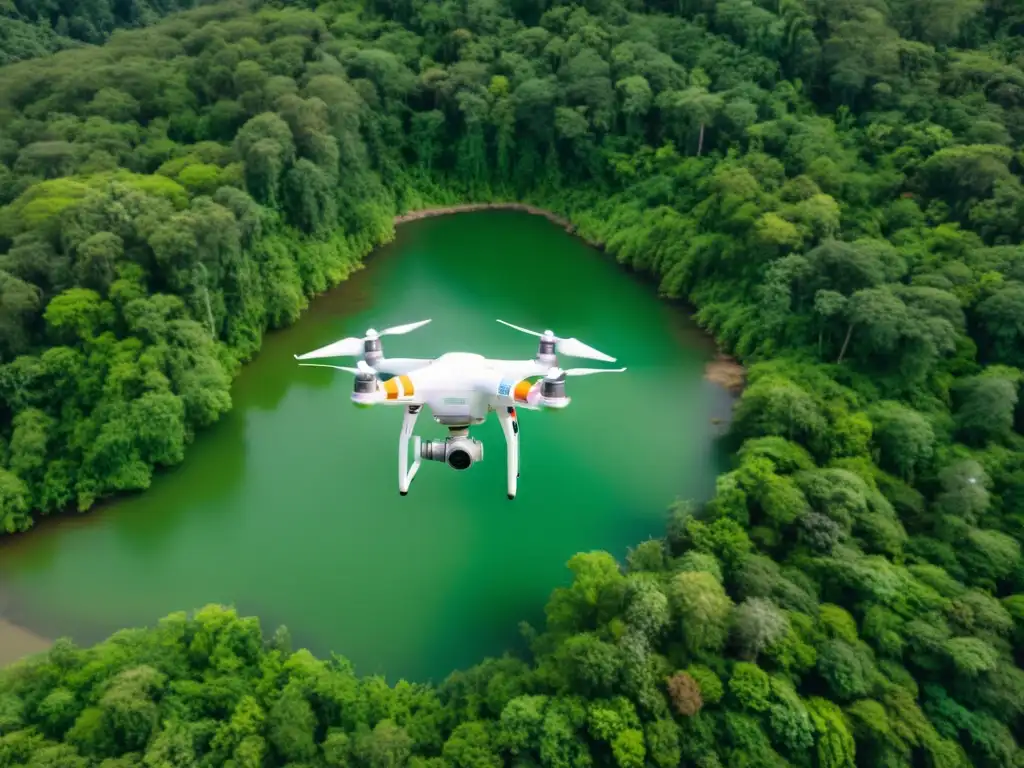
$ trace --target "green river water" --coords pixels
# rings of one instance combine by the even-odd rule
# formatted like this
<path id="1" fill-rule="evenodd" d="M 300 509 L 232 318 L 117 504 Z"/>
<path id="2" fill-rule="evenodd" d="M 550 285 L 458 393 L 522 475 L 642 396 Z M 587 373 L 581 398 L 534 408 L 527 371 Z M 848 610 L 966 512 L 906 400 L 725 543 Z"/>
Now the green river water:
<path id="1" fill-rule="evenodd" d="M 713 348 L 682 311 L 656 299 L 654 288 L 541 217 L 515 212 L 491 211 L 420 220 L 400 227 L 395 242 L 370 256 L 366 268 L 314 303 L 293 328 L 267 336 L 261 352 L 234 384 L 234 410 L 189 447 L 184 465 L 158 476 L 148 491 L 78 517 L 45 521 L 29 534 L 0 541 L 0 614 L 47 637 L 69 635 L 82 644 L 93 642 L 122 627 L 152 624 L 163 615 L 221 601 L 260 618 L 266 632 L 287 624 L 296 647 L 345 655 L 361 674 L 382 673 L 389 679 L 433 680 L 517 644 L 520 620 L 542 625 L 544 604 L 552 588 L 569 582 L 566 561 L 576 552 L 605 548 L 618 557 L 646 537 L 662 535 L 667 506 L 676 496 L 707 498 L 719 467 L 712 418 L 727 418 L 731 397 L 702 377 Z M 386 356 L 430 356 L 464 350 L 502 358 L 532 358 L 538 340 L 497 323 L 496 317 L 531 329 L 575 337 L 617 358 L 628 372 L 569 380 L 570 408 L 560 413 L 521 411 L 521 474 L 517 499 L 506 499 L 504 440 L 495 417 L 471 432 L 485 443 L 484 461 L 464 473 L 425 461 L 404 499 L 397 491 L 397 449 L 402 409 L 359 410 L 350 405 L 351 374 L 298 366 L 292 357 L 342 337 L 427 318 L 434 322 L 408 335 L 382 339 Z M 424 413 L 417 426 L 424 439 L 443 438 L 445 430 Z M 561 366 L 601 367 L 605 363 L 561 357 Z"/>

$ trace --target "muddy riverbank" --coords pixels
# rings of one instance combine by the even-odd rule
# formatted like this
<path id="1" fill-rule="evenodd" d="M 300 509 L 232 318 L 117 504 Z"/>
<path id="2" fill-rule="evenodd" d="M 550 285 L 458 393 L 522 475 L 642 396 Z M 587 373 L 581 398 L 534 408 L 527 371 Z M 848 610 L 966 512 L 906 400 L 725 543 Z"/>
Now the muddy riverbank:
<path id="1" fill-rule="evenodd" d="M 708 362 L 705 367 L 705 379 L 721 386 L 734 395 L 740 394 L 744 387 L 746 379 L 746 368 L 729 355 L 719 352 L 714 359 Z"/>
<path id="2" fill-rule="evenodd" d="M 26 629 L 0 618 L 0 668 L 5 666 L 24 657 L 47 650 L 52 645 L 50 641 Z"/>

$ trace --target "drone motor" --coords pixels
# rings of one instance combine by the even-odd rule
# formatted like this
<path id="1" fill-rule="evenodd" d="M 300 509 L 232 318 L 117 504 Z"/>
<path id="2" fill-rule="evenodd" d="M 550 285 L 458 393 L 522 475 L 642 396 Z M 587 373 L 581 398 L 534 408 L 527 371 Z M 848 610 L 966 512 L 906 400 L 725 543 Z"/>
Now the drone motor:
<path id="1" fill-rule="evenodd" d="M 380 362 L 383 358 L 382 345 L 379 337 L 375 333 L 373 336 L 364 340 L 363 358 L 368 364 L 372 366 Z"/>
<path id="2" fill-rule="evenodd" d="M 359 373 L 354 380 L 353 392 L 356 394 L 372 394 L 376 392 L 377 386 L 377 377 L 372 374 L 367 374 Z"/>
<path id="3" fill-rule="evenodd" d="M 544 363 L 552 366 L 556 365 L 556 356 L 555 341 L 550 331 L 546 331 L 546 336 L 541 338 L 538 344 L 537 360 Z"/>
<path id="4" fill-rule="evenodd" d="M 566 378 L 564 371 L 558 378 L 542 380 L 541 395 L 544 399 L 553 400 L 560 400 L 566 398 L 565 380 Z"/>
<path id="5" fill-rule="evenodd" d="M 361 364 L 357 371 L 353 384 L 353 389 L 351 397 L 352 403 L 358 408 L 367 408 L 371 407 L 376 396 L 379 385 L 379 380 L 375 372 L 364 364 Z"/>
<path id="6" fill-rule="evenodd" d="M 559 410 L 565 408 L 569 403 L 569 399 L 566 394 L 566 379 L 567 373 L 564 371 L 559 371 L 557 375 L 547 377 L 541 381 L 539 405 L 546 409 L 552 409 Z"/>

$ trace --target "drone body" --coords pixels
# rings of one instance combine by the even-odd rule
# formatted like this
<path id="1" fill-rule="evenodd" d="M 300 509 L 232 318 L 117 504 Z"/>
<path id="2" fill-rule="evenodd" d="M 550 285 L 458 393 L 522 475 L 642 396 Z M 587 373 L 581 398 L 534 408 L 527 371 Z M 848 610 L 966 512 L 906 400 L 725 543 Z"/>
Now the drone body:
<path id="1" fill-rule="evenodd" d="M 364 338 L 347 338 L 295 358 L 301 360 L 341 356 L 360 356 L 356 368 L 315 363 L 301 363 L 305 365 L 334 368 L 356 374 L 351 400 L 358 407 L 391 405 L 405 408 L 399 448 L 399 491 L 404 497 L 423 459 L 445 462 L 455 470 L 464 470 L 483 458 L 483 443 L 468 436 L 469 427 L 483 423 L 492 411 L 496 413 L 507 443 L 508 499 L 515 499 L 519 469 L 519 428 L 516 409 L 563 409 L 571 403 L 565 392 L 566 376 L 623 371 L 627 369 L 558 369 L 556 353 L 614 362 L 610 357 L 574 339 L 559 339 L 550 331 L 541 334 L 500 321 L 513 328 L 540 337 L 537 355 L 531 360 L 494 360 L 475 353 L 451 352 L 429 359 L 384 357 L 379 337 L 407 333 L 431 321 L 427 320 L 378 332 L 370 328 Z M 429 408 L 435 420 L 449 429 L 448 439 L 424 443 L 412 434 L 422 407 Z M 413 442 L 414 460 L 409 467 L 409 441 Z"/>

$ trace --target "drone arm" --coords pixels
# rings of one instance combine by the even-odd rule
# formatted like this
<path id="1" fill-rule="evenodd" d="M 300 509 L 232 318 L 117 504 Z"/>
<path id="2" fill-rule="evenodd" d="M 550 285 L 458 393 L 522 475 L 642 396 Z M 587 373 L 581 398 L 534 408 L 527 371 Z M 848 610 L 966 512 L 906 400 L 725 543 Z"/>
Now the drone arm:
<path id="1" fill-rule="evenodd" d="M 494 397 L 497 403 L 501 406 L 534 410 L 538 409 L 537 402 L 540 398 L 541 380 L 532 383 L 528 378 L 522 378 L 518 380 L 508 377 L 495 376 L 482 385 L 489 394 Z"/>
<path id="2" fill-rule="evenodd" d="M 420 449 L 420 437 L 413 438 L 412 434 L 421 409 L 419 405 L 409 405 L 406 409 L 400 434 L 399 457 L 399 490 L 402 497 L 407 494 L 411 483 L 419 468 L 421 462 Z M 412 437 L 414 456 L 412 467 L 409 467 L 409 442 Z"/>
<path id="3" fill-rule="evenodd" d="M 422 395 L 417 393 L 417 388 L 411 376 L 403 374 L 394 377 L 384 382 L 378 382 L 376 391 L 367 397 L 353 395 L 353 399 L 359 397 L 358 401 L 375 406 L 381 405 L 388 406 L 423 406 Z"/>
<path id="4" fill-rule="evenodd" d="M 533 377 L 542 375 L 533 373 L 522 376 L 502 371 L 487 374 L 476 381 L 476 387 L 477 391 L 492 398 L 498 407 L 505 408 L 520 408 L 535 412 L 538 408 L 537 403 L 541 396 L 541 379 L 534 382 L 528 381 Z"/>
<path id="5" fill-rule="evenodd" d="M 519 427 L 515 407 L 509 406 L 505 408 L 498 408 L 496 412 L 506 440 L 507 450 L 507 492 L 509 500 L 514 499 L 517 491 L 517 481 L 519 474 Z"/>

